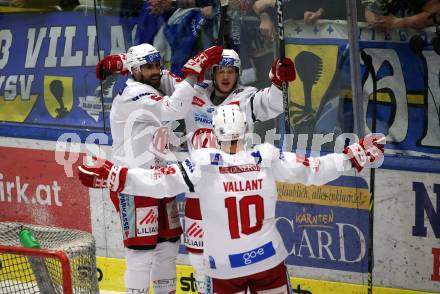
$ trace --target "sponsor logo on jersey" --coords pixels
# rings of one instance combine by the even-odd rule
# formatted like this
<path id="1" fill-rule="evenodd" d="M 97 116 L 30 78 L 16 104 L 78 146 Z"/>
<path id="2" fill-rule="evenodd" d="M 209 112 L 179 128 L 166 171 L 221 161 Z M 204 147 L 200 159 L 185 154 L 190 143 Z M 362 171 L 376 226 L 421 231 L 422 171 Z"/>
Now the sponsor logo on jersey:
<path id="1" fill-rule="evenodd" d="M 127 205 L 128 196 L 127 198 L 124 194 L 120 194 L 119 199 L 119 204 L 122 226 L 123 229 L 126 237 L 128 238 L 129 236 L 129 230 L 130 228 L 128 218 L 127 210 L 128 204 Z"/>
<path id="2" fill-rule="evenodd" d="M 213 257 L 211 256 L 209 256 L 208 259 L 209 263 L 209 267 L 213 269 L 217 268 L 216 267 L 215 261 Z"/>
<path id="3" fill-rule="evenodd" d="M 150 236 L 158 234 L 158 209 L 155 205 L 151 207 L 136 208 L 136 235 L 140 237 Z"/>
<path id="4" fill-rule="evenodd" d="M 223 161 L 222 157 L 220 153 L 210 153 L 210 155 L 211 165 L 215 165 L 220 166 L 218 165 L 223 165 Z"/>
<path id="5" fill-rule="evenodd" d="M 234 93 L 232 94 L 237 94 L 243 92 L 244 90 L 244 88 L 238 88 L 232 92 Z"/>
<path id="6" fill-rule="evenodd" d="M 211 127 L 212 127 L 212 115 L 204 112 L 194 112 L 193 114 L 195 123 L 199 125 L 205 125 Z"/>
<path id="7" fill-rule="evenodd" d="M 204 82 L 199 82 L 201 83 L 196 83 L 196 85 L 204 89 L 208 88 L 209 85 L 208 84 Z"/>
<path id="8" fill-rule="evenodd" d="M 196 96 L 194 96 L 192 101 L 192 105 L 198 106 L 201 107 L 204 105 L 205 105 L 205 104 L 204 100 Z"/>
<path id="9" fill-rule="evenodd" d="M 189 159 L 185 159 L 184 164 L 185 162 L 185 164 L 188 168 L 191 173 L 195 172 L 194 171 L 194 168 L 192 163 Z"/>
<path id="10" fill-rule="evenodd" d="M 194 149 L 207 148 L 217 148 L 217 140 L 211 128 L 198 128 L 194 133 L 191 141 Z"/>
<path id="11" fill-rule="evenodd" d="M 151 95 L 156 96 L 156 94 L 155 93 L 147 92 L 143 92 L 145 93 L 140 93 L 140 94 L 136 96 L 131 99 L 132 101 L 136 101 L 145 96 Z"/>
<path id="12" fill-rule="evenodd" d="M 215 110 L 215 108 L 213 107 L 209 107 L 209 109 L 208 107 L 206 111 L 209 113 L 213 113 Z"/>
<path id="13" fill-rule="evenodd" d="M 256 162 L 256 164 L 260 164 L 262 161 L 262 157 L 260 153 L 260 151 L 255 151 L 251 153 L 251 154 L 254 158 Z"/>
<path id="14" fill-rule="evenodd" d="M 223 167 L 219 167 L 219 171 L 221 174 L 236 173 L 252 172 L 256 171 L 260 171 L 260 166 L 256 164 L 245 164 L 247 165 L 231 166 Z"/>
<path id="15" fill-rule="evenodd" d="M 166 154 L 168 152 L 169 148 L 169 131 L 168 127 L 161 127 L 157 128 L 153 135 L 152 145 L 153 151 L 158 152 L 162 154 Z"/>
<path id="16" fill-rule="evenodd" d="M 231 105 L 236 105 L 240 106 L 240 101 L 236 100 L 238 101 L 232 101 L 226 104 Z"/>
<path id="17" fill-rule="evenodd" d="M 185 220 L 185 224 L 189 226 L 185 229 L 184 238 L 184 242 L 187 247 L 194 249 L 203 249 L 203 239 L 204 233 L 203 229 L 198 223 L 193 221 L 193 222 L 187 218 Z"/>
<path id="18" fill-rule="evenodd" d="M 246 266 L 256 263 L 271 257 L 275 255 L 276 253 L 274 248 L 272 242 L 268 242 L 268 243 L 256 248 L 249 251 L 231 255 L 229 255 L 229 259 L 231 267 L 234 268 Z"/>
<path id="19" fill-rule="evenodd" d="M 174 230 L 180 228 L 180 221 L 178 209 L 176 200 L 173 200 L 166 203 L 166 208 L 168 224 L 168 228 L 171 230 Z"/>

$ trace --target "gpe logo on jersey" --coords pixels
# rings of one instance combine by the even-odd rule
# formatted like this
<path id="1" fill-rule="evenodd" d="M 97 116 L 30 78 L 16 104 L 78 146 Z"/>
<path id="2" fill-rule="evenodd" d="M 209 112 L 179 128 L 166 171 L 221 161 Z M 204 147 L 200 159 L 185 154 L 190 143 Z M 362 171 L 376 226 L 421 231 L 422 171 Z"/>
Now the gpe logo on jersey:
<path id="1" fill-rule="evenodd" d="M 150 236 L 158 234 L 158 209 L 155 205 L 150 207 L 136 208 L 136 235 L 140 237 Z"/>
<path id="2" fill-rule="evenodd" d="M 259 247 L 254 249 L 250 251 L 231 255 L 229 255 L 229 259 L 231 267 L 234 268 L 245 266 L 264 260 L 270 257 L 275 255 L 275 250 L 271 241 Z"/>

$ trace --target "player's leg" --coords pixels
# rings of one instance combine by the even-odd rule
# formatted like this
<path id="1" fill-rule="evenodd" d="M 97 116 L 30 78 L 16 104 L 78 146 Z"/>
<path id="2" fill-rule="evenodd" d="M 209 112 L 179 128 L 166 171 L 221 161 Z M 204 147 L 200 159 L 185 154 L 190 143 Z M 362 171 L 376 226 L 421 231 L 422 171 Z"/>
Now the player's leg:
<path id="1" fill-rule="evenodd" d="M 212 278 L 211 280 L 213 289 L 212 293 L 217 294 L 246 294 L 247 285 L 246 276 L 245 277 L 241 277 L 232 279 L 220 279 Z"/>
<path id="2" fill-rule="evenodd" d="M 249 276 L 248 277 L 248 284 L 251 294 L 290 294 L 290 284 L 287 270 L 283 262 L 277 266 L 271 269 Z"/>
<path id="3" fill-rule="evenodd" d="M 170 294 L 175 293 L 176 289 L 176 260 L 180 243 L 178 239 L 173 242 L 171 241 L 159 242 L 154 250 L 154 254 L 151 278 L 155 294 Z"/>
<path id="4" fill-rule="evenodd" d="M 126 261 L 125 282 L 126 294 L 148 294 L 149 292 L 150 274 L 152 266 L 153 250 L 137 250 L 126 248 L 126 252 L 125 257 Z"/>
<path id="5" fill-rule="evenodd" d="M 124 243 L 124 247 L 126 247 L 126 261 L 125 284 L 127 293 L 148 293 L 150 281 L 150 275 L 153 257 L 153 250 L 156 246 L 158 235 L 158 200 L 153 198 L 143 197 L 136 197 L 131 195 L 111 193 L 111 199 L 120 217 Z"/>
<path id="6" fill-rule="evenodd" d="M 159 240 L 155 250 L 154 251 L 154 256 L 151 277 L 155 294 L 164 294 L 175 293 L 176 287 L 176 260 L 178 252 L 182 230 L 180 224 L 176 198 L 172 197 L 173 198 L 166 198 L 159 201 Z"/>
<path id="7" fill-rule="evenodd" d="M 202 224 L 202 220 L 200 206 L 198 198 L 193 198 L 187 194 L 185 206 L 185 220 L 184 241 L 189 257 L 190 264 L 192 265 L 195 273 L 196 284 L 198 293 L 205 294 L 207 290 L 207 279 L 203 254 L 203 237 L 204 233 Z"/>

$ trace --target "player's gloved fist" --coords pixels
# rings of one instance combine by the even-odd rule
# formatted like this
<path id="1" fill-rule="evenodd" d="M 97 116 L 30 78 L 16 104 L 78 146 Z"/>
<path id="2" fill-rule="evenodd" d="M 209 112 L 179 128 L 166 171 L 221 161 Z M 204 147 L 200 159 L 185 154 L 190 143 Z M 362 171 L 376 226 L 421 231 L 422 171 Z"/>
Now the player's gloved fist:
<path id="1" fill-rule="evenodd" d="M 370 134 L 363 138 L 357 143 L 348 146 L 344 149 L 343 153 L 347 154 L 352 162 L 352 166 L 359 172 L 365 167 L 376 167 L 380 166 L 383 161 L 384 155 L 384 150 L 385 138 L 383 135 L 375 134 Z"/>
<path id="2" fill-rule="evenodd" d="M 213 65 L 219 63 L 222 58 L 223 46 L 213 46 L 206 49 L 187 61 L 181 70 L 186 78 L 189 74 L 193 74 L 197 76 L 199 82 L 203 81 L 205 71 Z"/>
<path id="3" fill-rule="evenodd" d="M 290 82 L 295 80 L 296 78 L 296 74 L 295 67 L 293 61 L 289 58 L 285 58 L 281 61 L 277 58 L 272 64 L 271 70 L 269 73 L 269 77 L 271 80 L 273 84 L 280 88 L 281 88 L 283 80 L 284 81 L 288 81 Z"/>
<path id="4" fill-rule="evenodd" d="M 107 188 L 113 191 L 118 192 L 122 191 L 125 185 L 126 176 L 128 169 L 115 165 L 109 161 L 100 159 L 98 160 L 96 165 L 92 166 L 84 165 L 84 164 L 78 167 L 78 177 L 82 184 L 85 186 L 93 188 Z"/>
<path id="5" fill-rule="evenodd" d="M 125 75 L 128 73 L 128 68 L 127 70 L 124 66 L 124 61 L 126 58 L 125 54 L 113 54 L 115 55 L 110 55 L 101 60 L 96 66 L 96 77 L 101 80 L 104 80 L 108 76 L 115 73 L 119 73 Z"/>

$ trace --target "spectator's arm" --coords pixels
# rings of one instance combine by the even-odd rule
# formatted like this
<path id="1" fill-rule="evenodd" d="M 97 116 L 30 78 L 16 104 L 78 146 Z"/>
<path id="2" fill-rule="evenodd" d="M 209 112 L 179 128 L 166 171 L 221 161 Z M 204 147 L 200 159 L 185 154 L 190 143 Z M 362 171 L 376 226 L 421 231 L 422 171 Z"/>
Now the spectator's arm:
<path id="1" fill-rule="evenodd" d="M 177 8 L 182 8 L 184 9 L 189 8 L 193 8 L 197 7 L 201 8 L 211 6 L 213 6 L 213 0 L 148 0 L 150 7 L 150 13 L 154 15 L 159 15 L 164 13 L 172 9 Z"/>
<path id="2" fill-rule="evenodd" d="M 313 11 L 305 11 L 304 14 L 304 22 L 308 24 L 316 22 L 316 20 L 317 20 L 322 17 L 324 13 L 324 9 L 322 8 L 317 9 L 319 10 Z"/>
<path id="3" fill-rule="evenodd" d="M 265 11 L 270 8 L 274 8 L 276 3 L 276 1 L 274 0 L 256 0 L 253 6 L 254 13 L 259 16 L 261 14 Z"/>
<path id="4" fill-rule="evenodd" d="M 271 18 L 269 14 L 265 12 L 264 12 L 259 15 L 260 19 L 260 31 L 263 36 L 268 39 L 273 40 L 275 32 L 275 28 Z"/>

